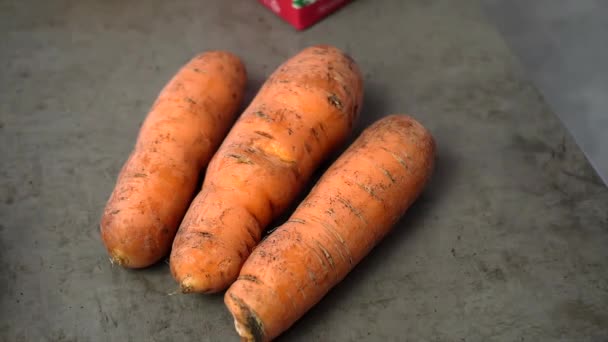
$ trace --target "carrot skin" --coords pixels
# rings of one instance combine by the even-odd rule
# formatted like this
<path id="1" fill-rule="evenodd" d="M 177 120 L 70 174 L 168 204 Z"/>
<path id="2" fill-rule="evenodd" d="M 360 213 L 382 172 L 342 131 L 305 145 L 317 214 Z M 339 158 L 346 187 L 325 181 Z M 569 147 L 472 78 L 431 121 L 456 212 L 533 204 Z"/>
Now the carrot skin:
<path id="1" fill-rule="evenodd" d="M 389 231 L 419 195 L 429 180 L 434 166 L 435 144 L 431 135 L 423 126 L 408 116 L 394 115 L 380 120 L 365 130 L 362 134 L 329 168 L 287 221 L 256 247 L 243 266 L 238 277 L 225 294 L 225 303 L 235 320 L 235 328 L 245 341 L 269 341 L 287 329 L 347 275 Z"/>
<path id="2" fill-rule="evenodd" d="M 197 292 L 216 292 L 226 289 L 236 278 L 242 264 L 260 239 L 263 231 L 269 223 L 286 209 L 301 190 L 319 164 L 349 136 L 361 105 L 363 90 L 361 74 L 353 60 L 338 49 L 328 46 L 314 46 L 304 50 L 281 65 L 269 78 L 233 127 L 209 165 L 201 192 L 196 196 L 186 214 L 174 241 L 170 259 L 171 271 L 184 293 Z"/>
<path id="3" fill-rule="evenodd" d="M 227 52 L 212 51 L 198 55 L 181 68 L 160 93 L 141 127 L 134 149 L 120 171 L 115 187 L 106 205 L 100 224 L 101 236 L 113 263 L 129 268 L 141 268 L 155 263 L 167 254 L 179 224 L 195 192 L 200 173 L 206 166 L 233 121 L 243 96 L 246 80 L 246 71 L 239 58 Z"/>

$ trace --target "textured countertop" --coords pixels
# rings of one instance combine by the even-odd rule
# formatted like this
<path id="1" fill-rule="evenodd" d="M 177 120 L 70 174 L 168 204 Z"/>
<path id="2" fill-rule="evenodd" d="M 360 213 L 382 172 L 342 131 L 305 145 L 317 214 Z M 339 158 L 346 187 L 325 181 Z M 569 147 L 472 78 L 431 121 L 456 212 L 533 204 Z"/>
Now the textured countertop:
<path id="1" fill-rule="evenodd" d="M 529 77 L 537 86 L 545 99 L 573 136 L 601 178 L 608 185 L 608 87 L 608 21 L 605 16 L 608 11 L 608 2 L 601 0 L 579 0 L 575 1 L 561 0 L 482 0 L 487 12 L 498 27 L 509 45 L 520 59 Z"/>
<path id="2" fill-rule="evenodd" d="M 564 128 L 547 106 L 476 1 L 356 1 L 306 32 L 298 33 L 254 1 L 236 2 L 191 0 L 175 2 L 65 1 L 34 2 L 29 0 L 0 2 L 0 341 L 237 341 L 229 313 L 224 309 L 222 295 L 167 295 L 177 289 L 165 262 L 146 270 L 132 271 L 110 266 L 98 233 L 98 221 L 117 174 L 133 144 L 139 125 L 159 90 L 180 65 L 202 49 L 228 49 L 242 56 L 250 76 L 250 96 L 277 64 L 310 44 L 329 43 L 345 49 L 357 60 L 365 74 L 366 94 L 359 129 L 381 116 L 399 112 L 411 113 L 431 130 L 438 143 L 438 165 L 430 187 L 389 236 L 331 293 L 281 338 L 285 341 L 597 341 L 608 335 L 608 192 Z"/>

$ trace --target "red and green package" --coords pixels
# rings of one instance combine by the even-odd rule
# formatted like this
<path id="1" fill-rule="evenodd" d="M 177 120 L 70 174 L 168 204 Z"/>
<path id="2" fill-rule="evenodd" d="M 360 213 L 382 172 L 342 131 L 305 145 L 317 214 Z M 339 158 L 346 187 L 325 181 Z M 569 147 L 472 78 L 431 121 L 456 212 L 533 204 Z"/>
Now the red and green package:
<path id="1" fill-rule="evenodd" d="M 270 9 L 276 14 L 288 22 L 298 30 L 302 30 L 312 25 L 341 7 L 352 0 L 258 0 L 263 4 Z"/>

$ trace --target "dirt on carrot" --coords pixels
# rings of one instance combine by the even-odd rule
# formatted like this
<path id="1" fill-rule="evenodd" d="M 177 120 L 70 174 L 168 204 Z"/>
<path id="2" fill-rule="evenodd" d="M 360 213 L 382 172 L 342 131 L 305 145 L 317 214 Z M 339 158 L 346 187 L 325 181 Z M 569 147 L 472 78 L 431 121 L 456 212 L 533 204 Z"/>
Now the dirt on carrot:
<path id="1" fill-rule="evenodd" d="M 173 244 L 170 261 L 172 273 L 184 292 L 215 292 L 227 288 L 236 278 L 242 264 L 259 241 L 264 230 L 271 221 L 282 213 L 296 197 L 321 162 L 346 139 L 350 133 L 361 106 L 363 90 L 361 75 L 357 66 L 351 58 L 336 48 L 328 46 L 314 46 L 304 50 L 284 63 L 270 76 L 252 102 L 241 116 L 210 163 L 201 192 L 196 197 L 188 210 Z"/>
<path id="2" fill-rule="evenodd" d="M 101 235 L 113 263 L 130 268 L 146 267 L 156 262 L 168 253 L 178 226 L 196 190 L 199 176 L 218 147 L 233 122 L 242 99 L 246 81 L 246 71 L 239 58 L 227 52 L 215 51 L 200 54 L 183 66 L 164 88 L 153 105 L 140 130 L 135 147 L 122 168 L 101 220 Z"/>
<path id="3" fill-rule="evenodd" d="M 423 126 L 410 117 L 401 115 L 393 115 L 380 120 L 365 130 L 361 135 L 329 168 L 286 223 L 279 227 L 253 251 L 243 266 L 238 277 L 225 294 L 225 302 L 234 319 L 237 332 L 245 341 L 269 341 L 285 331 L 349 273 L 389 231 L 419 195 L 429 180 L 434 166 L 435 144 L 431 135 Z"/>

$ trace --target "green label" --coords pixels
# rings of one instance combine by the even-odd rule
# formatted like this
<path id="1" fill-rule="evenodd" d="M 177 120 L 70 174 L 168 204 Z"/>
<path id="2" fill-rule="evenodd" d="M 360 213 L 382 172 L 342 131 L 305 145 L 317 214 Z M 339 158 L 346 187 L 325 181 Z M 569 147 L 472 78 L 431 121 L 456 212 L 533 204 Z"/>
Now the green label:
<path id="1" fill-rule="evenodd" d="M 297 9 L 299 9 L 307 6 L 316 2 L 318 0 L 293 0 L 292 2 L 292 6 Z"/>

